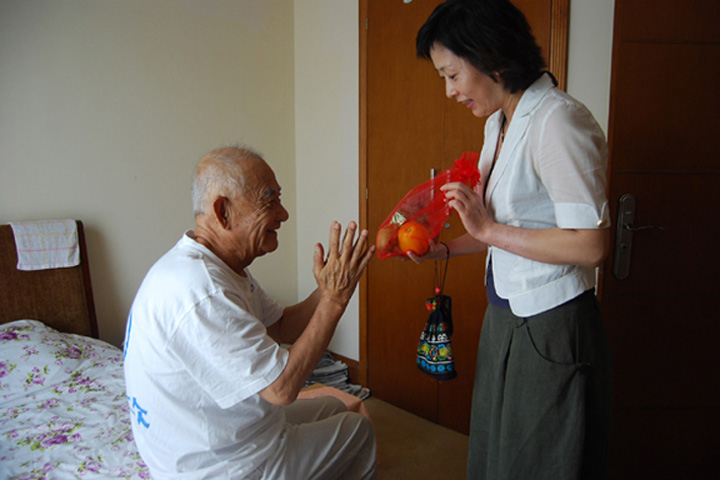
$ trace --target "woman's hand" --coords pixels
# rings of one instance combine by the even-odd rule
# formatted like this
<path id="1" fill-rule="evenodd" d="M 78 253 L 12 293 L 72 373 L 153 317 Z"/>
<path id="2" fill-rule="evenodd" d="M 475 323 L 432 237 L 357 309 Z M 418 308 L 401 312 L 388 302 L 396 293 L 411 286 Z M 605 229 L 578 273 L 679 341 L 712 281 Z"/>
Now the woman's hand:
<path id="1" fill-rule="evenodd" d="M 440 243 L 437 243 L 433 241 L 430 241 L 428 251 L 422 256 L 418 256 L 412 251 L 407 251 L 407 258 L 414 262 L 414 263 L 419 264 L 426 260 L 446 260 L 448 257 L 448 247 Z M 401 256 L 401 259 L 405 260 L 406 258 Z"/>
<path id="2" fill-rule="evenodd" d="M 482 197 L 483 185 L 481 182 L 473 191 L 464 183 L 454 182 L 443 186 L 439 189 L 444 192 L 448 206 L 457 212 L 468 234 L 480 241 L 486 243 L 486 233 L 488 228 L 494 223 L 489 216 Z"/>

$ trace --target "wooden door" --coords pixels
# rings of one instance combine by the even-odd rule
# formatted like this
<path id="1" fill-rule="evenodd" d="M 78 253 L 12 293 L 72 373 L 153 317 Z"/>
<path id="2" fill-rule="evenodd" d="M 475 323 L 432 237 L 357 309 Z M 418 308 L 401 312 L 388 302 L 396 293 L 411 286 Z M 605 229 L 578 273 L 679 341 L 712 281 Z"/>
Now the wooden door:
<path id="1" fill-rule="evenodd" d="M 415 39 L 417 32 L 439 1 L 435 0 L 362 0 L 361 8 L 362 33 L 361 42 L 361 191 L 368 195 L 361 203 L 361 215 L 373 236 L 383 220 L 409 190 L 430 178 L 430 171 L 447 169 L 463 151 L 479 151 L 482 147 L 484 122 L 444 95 L 444 84 L 430 62 L 416 58 Z M 416 368 L 415 357 L 420 334 L 428 315 L 424 300 L 433 295 L 435 265 L 429 261 L 421 265 L 393 260 L 373 260 L 361 285 L 361 371 L 374 396 L 421 416 L 464 433 L 468 431 L 476 351 L 486 300 L 483 282 L 485 255 L 451 260 L 445 290 L 452 298 L 455 333 L 452 339 L 458 378 L 440 383 Z M 519 0 L 515 3 L 525 12 L 547 59 L 549 51 L 558 80 L 564 81 L 567 31 L 567 0 Z M 461 223 L 453 216 L 440 239 L 450 239 L 465 233 Z"/>
<path id="2" fill-rule="evenodd" d="M 720 400 L 717 350 L 720 337 L 720 316 L 717 305 L 720 264 L 717 218 L 720 207 L 720 147 L 718 143 L 720 100 L 716 85 L 720 70 L 720 4 L 717 0 L 657 1 L 617 0 L 616 9 L 609 139 L 611 156 L 610 197 L 616 225 L 620 196 L 630 193 L 636 200 L 631 247 L 617 245 L 603 269 L 600 292 L 614 356 L 615 395 L 609 479 L 685 479 L 718 478 L 720 467 L 715 458 L 720 447 Z M 622 255 L 615 261 L 616 254 L 630 251 L 629 269 L 622 275 Z"/>

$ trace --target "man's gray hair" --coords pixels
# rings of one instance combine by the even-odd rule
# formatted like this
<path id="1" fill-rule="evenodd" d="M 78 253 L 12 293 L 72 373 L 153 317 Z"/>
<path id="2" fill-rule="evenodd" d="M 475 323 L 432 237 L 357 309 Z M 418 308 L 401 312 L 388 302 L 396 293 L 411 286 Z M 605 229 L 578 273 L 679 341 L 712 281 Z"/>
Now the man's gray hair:
<path id="1" fill-rule="evenodd" d="M 199 163 L 195 171 L 192 184 L 192 197 L 193 211 L 196 216 L 206 213 L 211 201 L 220 196 L 231 198 L 242 195 L 244 188 L 244 180 L 243 169 L 240 164 L 240 160 L 247 158 L 263 159 L 260 154 L 245 146 L 235 146 L 217 149 L 205 155 Z"/>

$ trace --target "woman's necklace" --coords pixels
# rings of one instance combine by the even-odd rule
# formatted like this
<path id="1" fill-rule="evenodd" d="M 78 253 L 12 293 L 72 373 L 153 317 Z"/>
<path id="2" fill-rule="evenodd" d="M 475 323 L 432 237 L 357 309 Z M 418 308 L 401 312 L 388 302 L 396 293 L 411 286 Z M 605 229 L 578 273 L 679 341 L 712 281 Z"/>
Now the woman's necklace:
<path id="1" fill-rule="evenodd" d="M 504 143 L 505 134 L 506 132 L 507 118 L 503 113 L 502 125 L 501 123 L 500 139 L 501 143 Z"/>

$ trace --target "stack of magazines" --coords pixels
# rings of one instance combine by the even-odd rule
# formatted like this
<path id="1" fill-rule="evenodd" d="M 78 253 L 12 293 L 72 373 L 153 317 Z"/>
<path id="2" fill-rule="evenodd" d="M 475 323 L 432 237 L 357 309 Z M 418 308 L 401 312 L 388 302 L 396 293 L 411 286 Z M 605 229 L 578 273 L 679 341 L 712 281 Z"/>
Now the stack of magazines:
<path id="1" fill-rule="evenodd" d="M 370 396 L 370 392 L 368 388 L 349 383 L 348 366 L 343 362 L 335 359 L 330 352 L 326 352 L 305 384 L 306 387 L 315 383 L 321 383 L 326 386 L 333 387 L 345 392 L 363 399 L 363 400 Z"/>

